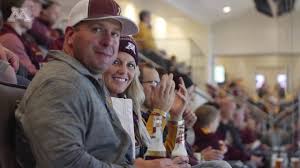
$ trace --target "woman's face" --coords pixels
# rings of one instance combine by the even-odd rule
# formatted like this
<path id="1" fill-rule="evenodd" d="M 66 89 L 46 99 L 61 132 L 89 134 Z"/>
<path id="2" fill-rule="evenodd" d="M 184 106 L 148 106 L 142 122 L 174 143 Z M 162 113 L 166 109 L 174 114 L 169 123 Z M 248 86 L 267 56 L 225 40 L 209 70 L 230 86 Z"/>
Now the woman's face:
<path id="1" fill-rule="evenodd" d="M 124 93 L 132 81 L 134 77 L 136 70 L 136 64 L 134 58 L 130 55 L 124 52 L 119 52 L 117 58 L 109 68 L 104 72 L 103 77 L 106 85 L 112 97 L 117 97 L 118 94 Z"/>

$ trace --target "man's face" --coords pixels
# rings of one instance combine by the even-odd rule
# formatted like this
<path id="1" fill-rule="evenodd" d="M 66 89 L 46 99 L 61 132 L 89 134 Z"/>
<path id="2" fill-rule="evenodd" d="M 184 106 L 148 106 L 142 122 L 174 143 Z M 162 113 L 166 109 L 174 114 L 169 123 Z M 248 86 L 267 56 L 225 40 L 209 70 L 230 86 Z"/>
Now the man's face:
<path id="1" fill-rule="evenodd" d="M 160 80 L 158 72 L 153 68 L 144 67 L 142 70 L 143 72 L 143 80 L 141 82 L 143 86 L 145 95 L 145 106 L 149 108 L 151 108 L 151 93 L 152 93 L 154 88 L 159 84 Z"/>
<path id="2" fill-rule="evenodd" d="M 70 55 L 74 57 L 82 63 L 86 68 L 90 70 L 90 72 L 94 74 L 98 74 L 104 72 L 108 67 L 112 65 L 113 61 L 117 58 L 119 44 L 121 28 L 121 24 L 117 21 L 112 19 L 108 19 L 104 20 L 85 21 L 74 28 L 68 29 L 66 33 L 66 42 L 69 47 L 71 51 Z"/>
<path id="3" fill-rule="evenodd" d="M 33 10 L 34 11 L 33 7 L 34 9 L 34 5 L 35 5 L 33 0 L 25 0 L 23 4 L 22 3 L 22 8 L 26 10 L 24 11 L 27 13 L 25 13 L 30 20 L 24 20 L 25 18 L 24 19 L 20 19 L 19 22 L 22 28 L 26 29 L 27 30 L 31 29 L 32 27 L 33 20 L 35 16 L 32 15 Z"/>
<path id="4" fill-rule="evenodd" d="M 221 104 L 221 114 L 224 119 L 232 120 L 233 118 L 233 114 L 234 114 L 236 110 L 236 106 L 235 102 L 234 102 L 231 100 L 224 100 Z"/>
<path id="5" fill-rule="evenodd" d="M 151 15 L 149 14 L 144 17 L 144 22 L 148 24 L 151 24 Z"/>
<path id="6" fill-rule="evenodd" d="M 32 16 L 35 17 L 35 18 L 39 16 L 42 9 L 42 5 L 40 1 L 38 0 L 33 0 L 34 4 L 34 5 L 32 9 Z"/>
<path id="7" fill-rule="evenodd" d="M 61 8 L 58 4 L 53 4 L 53 5 L 46 9 L 42 11 L 47 18 L 47 20 L 51 25 L 55 24 L 55 23 L 59 17 L 60 16 Z"/>

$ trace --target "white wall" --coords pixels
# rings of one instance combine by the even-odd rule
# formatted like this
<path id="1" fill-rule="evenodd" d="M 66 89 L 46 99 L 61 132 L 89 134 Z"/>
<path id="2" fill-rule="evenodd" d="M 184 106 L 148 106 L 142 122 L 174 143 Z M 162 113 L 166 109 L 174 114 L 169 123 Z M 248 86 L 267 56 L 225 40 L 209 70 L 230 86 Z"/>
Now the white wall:
<path id="1" fill-rule="evenodd" d="M 283 16 L 278 19 L 273 19 L 257 12 L 253 9 L 244 14 L 230 20 L 225 20 L 221 22 L 217 23 L 213 25 L 213 30 L 215 38 L 214 51 L 216 55 L 248 54 L 274 53 L 283 52 L 300 52 L 300 30 L 299 32 L 300 24 L 300 12 L 298 12 L 288 15 Z"/>

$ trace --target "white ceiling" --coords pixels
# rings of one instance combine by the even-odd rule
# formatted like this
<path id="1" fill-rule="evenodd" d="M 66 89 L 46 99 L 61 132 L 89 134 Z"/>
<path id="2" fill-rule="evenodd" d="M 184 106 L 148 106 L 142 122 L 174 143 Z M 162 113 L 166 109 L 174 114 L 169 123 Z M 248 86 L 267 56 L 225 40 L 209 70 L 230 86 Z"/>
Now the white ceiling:
<path id="1" fill-rule="evenodd" d="M 190 17 L 204 24 L 213 24 L 219 21 L 232 18 L 240 15 L 244 13 L 249 12 L 249 10 L 255 10 L 254 0 L 115 0 L 118 1 L 130 1 L 139 6 L 152 11 L 154 13 L 162 13 L 163 11 L 165 17 L 167 15 L 169 19 L 178 17 L 178 11 L 170 10 L 166 10 L 171 8 L 167 5 L 170 5 L 176 8 L 181 12 Z M 76 2 L 80 0 L 69 0 L 67 1 L 63 1 L 62 6 L 63 4 L 63 12 L 66 14 Z M 222 10 L 224 6 L 230 6 L 232 9 L 230 13 L 226 14 L 223 13 Z M 296 3 L 296 8 L 299 9 L 300 7 L 300 3 Z"/>
<path id="2" fill-rule="evenodd" d="M 255 11 L 255 5 L 254 0 L 163 0 L 161 1 L 165 1 L 179 9 L 191 17 L 199 21 L 204 24 L 213 24 L 217 22 L 225 19 L 229 19 L 251 11 Z M 222 10 L 224 6 L 230 6 L 232 9 L 230 13 L 226 14 L 223 13 Z M 296 1 L 296 6 L 295 4 L 297 10 L 300 9 L 300 3 Z"/>
<path id="3" fill-rule="evenodd" d="M 253 0 L 163 0 L 168 2 L 187 14 L 188 15 L 204 24 L 211 24 L 221 20 L 229 18 L 240 14 L 250 9 L 254 9 L 254 4 Z M 223 13 L 222 10 L 224 6 L 230 6 L 232 9 L 230 13 L 226 14 Z"/>

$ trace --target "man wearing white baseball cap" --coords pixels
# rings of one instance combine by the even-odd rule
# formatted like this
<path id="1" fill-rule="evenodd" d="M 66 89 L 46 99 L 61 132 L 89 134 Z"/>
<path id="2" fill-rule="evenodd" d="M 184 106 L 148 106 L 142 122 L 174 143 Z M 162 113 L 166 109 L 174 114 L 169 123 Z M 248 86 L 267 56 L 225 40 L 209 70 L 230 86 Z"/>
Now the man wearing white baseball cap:
<path id="1" fill-rule="evenodd" d="M 68 26 L 65 32 L 65 37 L 63 51 L 52 51 L 49 53 L 50 61 L 38 72 L 29 86 L 16 112 L 17 121 L 29 142 L 34 156 L 36 167 L 47 168 L 110 168 L 133 167 L 133 164 L 130 138 L 121 125 L 112 107 L 111 101 L 103 82 L 99 77 L 112 63 L 116 58 L 118 51 L 120 35 L 129 35 L 137 33 L 138 29 L 134 23 L 125 17 L 120 16 L 120 6 L 113 0 L 80 0 L 73 8 L 70 12 Z"/>

